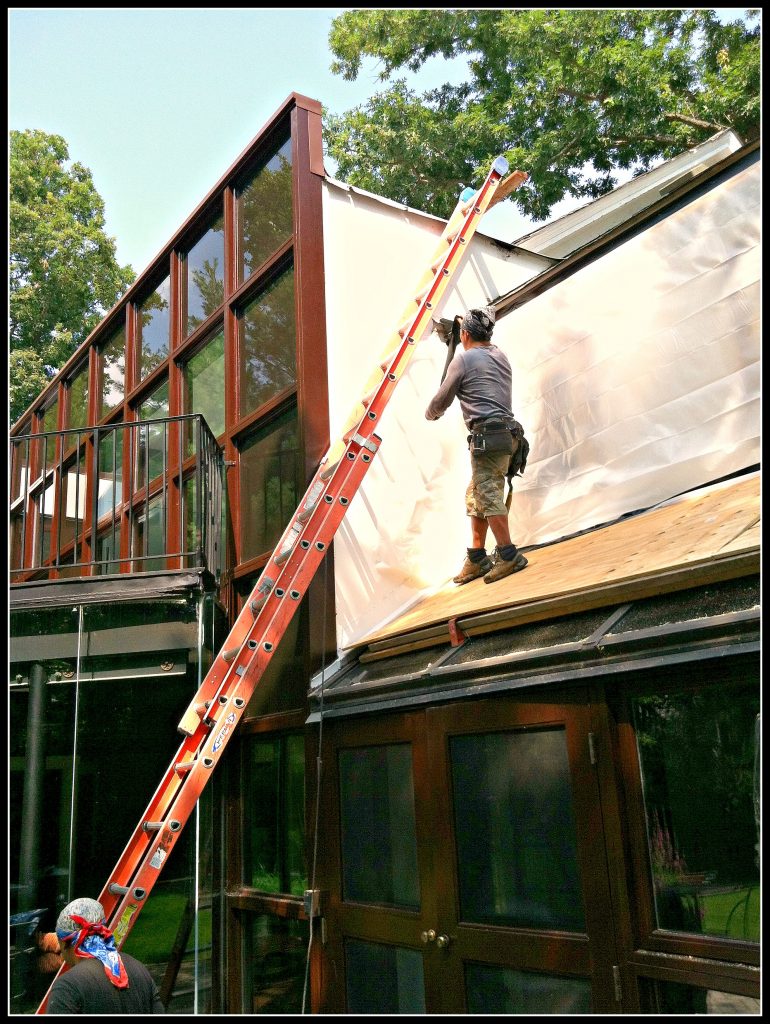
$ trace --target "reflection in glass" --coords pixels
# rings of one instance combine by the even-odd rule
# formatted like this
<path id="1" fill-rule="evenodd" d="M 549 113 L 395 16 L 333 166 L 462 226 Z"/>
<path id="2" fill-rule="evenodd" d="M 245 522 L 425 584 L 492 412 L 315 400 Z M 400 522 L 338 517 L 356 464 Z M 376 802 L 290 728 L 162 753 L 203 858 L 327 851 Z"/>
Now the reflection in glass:
<path id="1" fill-rule="evenodd" d="M 241 561 L 246 561 L 271 549 L 277 543 L 290 517 L 296 508 L 300 497 L 300 465 L 297 414 L 296 409 L 291 409 L 267 426 L 259 430 L 244 443 L 240 453 L 242 546 Z"/>
<path id="2" fill-rule="evenodd" d="M 58 429 L 58 398 L 48 406 L 43 415 L 42 424 L 42 432 L 47 434 Z M 41 460 L 44 460 L 46 467 L 53 466 L 57 458 L 57 438 L 54 436 L 48 436 L 42 440 L 41 446 L 43 450 L 41 454 Z"/>
<path id="3" fill-rule="evenodd" d="M 291 140 L 287 140 L 280 150 L 262 166 L 238 194 L 239 262 L 240 280 L 244 280 L 293 234 L 292 209 Z"/>
<path id="4" fill-rule="evenodd" d="M 469 963 L 465 969 L 467 1007 L 470 1014 L 586 1014 L 591 1013 L 591 985 L 587 979 L 560 977 L 544 974 L 514 970 L 493 965 Z"/>
<path id="5" fill-rule="evenodd" d="M 69 382 L 69 408 L 68 427 L 73 428 L 80 428 L 86 426 L 88 422 L 88 366 L 86 362 L 85 367 Z"/>
<path id="6" fill-rule="evenodd" d="M 760 999 L 711 989 L 704 989 L 682 983 L 643 979 L 640 986 L 642 997 L 642 1012 L 654 1014 L 680 1015 L 703 1014 L 736 1015 L 760 1015 Z"/>
<path id="7" fill-rule="evenodd" d="M 185 258 L 187 279 L 187 304 L 186 335 L 190 334 L 224 302 L 224 220 L 221 214 L 196 244 L 190 249 Z"/>
<path id="8" fill-rule="evenodd" d="M 244 416 L 254 411 L 276 394 L 294 384 L 296 380 L 296 340 L 294 294 L 294 272 L 292 267 L 273 282 L 252 302 L 244 310 L 239 321 L 239 346 L 241 367 L 240 386 L 240 417 Z"/>
<path id="9" fill-rule="evenodd" d="M 244 937 L 244 964 L 245 1012 L 257 1014 L 300 1014 L 302 1010 L 306 955 L 309 936 L 309 922 L 271 916 L 250 914 L 245 918 Z"/>
<path id="10" fill-rule="evenodd" d="M 759 825 L 754 813 L 755 722 L 760 708 L 757 686 L 747 683 L 741 686 L 708 688 L 698 692 L 638 697 L 632 702 L 643 786 L 649 848 L 658 928 L 759 941 Z"/>
<path id="11" fill-rule="evenodd" d="M 114 510 L 122 499 L 123 439 L 125 430 L 119 428 L 100 431 L 98 455 L 97 516 L 98 519 Z"/>
<path id="12" fill-rule="evenodd" d="M 82 459 L 79 464 L 75 462 L 69 469 L 64 471 L 64 475 L 59 513 L 59 523 L 56 547 L 58 554 L 80 534 L 85 512 L 86 484 L 86 474 Z M 79 552 L 76 545 L 75 561 L 79 560 Z"/>
<path id="13" fill-rule="evenodd" d="M 143 379 L 167 357 L 169 350 L 170 328 L 170 278 L 166 279 L 137 309 L 137 330 L 139 338 L 139 379 Z"/>
<path id="14" fill-rule="evenodd" d="M 184 374 L 188 392 L 187 412 L 202 414 L 215 437 L 219 436 L 225 429 L 225 379 L 224 332 L 220 331 L 217 335 L 185 363 Z M 190 450 L 191 439 L 188 439 L 188 455 Z"/>
<path id="15" fill-rule="evenodd" d="M 122 326 L 99 350 L 98 359 L 99 375 L 100 407 L 99 419 L 103 418 L 109 411 L 117 406 L 123 400 L 125 388 L 125 330 Z"/>
<path id="16" fill-rule="evenodd" d="M 244 755 L 245 792 L 243 833 L 244 849 L 244 884 L 266 892 L 302 895 L 307 885 L 304 857 L 304 739 L 300 734 L 273 738 L 249 738 Z"/>
<path id="17" fill-rule="evenodd" d="M 147 572 L 166 569 L 164 557 L 150 557 L 164 555 L 166 550 L 165 535 L 165 510 L 161 495 L 141 506 L 141 511 L 134 517 L 132 556 L 135 560 L 135 571 Z"/>
<path id="18" fill-rule="evenodd" d="M 390 904 L 418 910 L 420 903 L 411 747 L 407 743 L 382 746 L 341 750 L 339 755 L 340 804 L 342 851 L 343 899 Z"/>
<path id="19" fill-rule="evenodd" d="M 345 943 L 345 956 L 347 1012 L 365 1014 L 402 1014 L 409 1013 L 422 1014 L 426 1012 L 425 1003 L 422 953 L 411 949 L 349 939 Z"/>
<path id="20" fill-rule="evenodd" d="M 450 741 L 456 837 L 462 920 L 472 922 L 584 932 L 585 926 L 566 740 L 563 728 L 544 728 L 521 731 L 452 737 Z"/>
<path id="21" fill-rule="evenodd" d="M 190 644 L 199 646 L 190 663 L 195 666 L 205 653 L 193 602 L 148 602 L 13 613 L 10 622 L 11 642 L 34 650 L 33 639 L 43 636 L 55 659 L 42 664 L 39 672 L 28 662 L 15 662 L 9 698 L 9 837 L 10 913 L 36 909 L 40 932 L 51 932 L 61 908 L 77 894 L 99 894 L 110 866 L 115 863 L 177 748 L 176 723 L 196 687 L 197 669 L 189 667 L 186 651 L 173 651 L 174 671 L 159 669 L 169 657 L 168 629 L 178 639 L 186 623 Z M 125 948 L 145 963 L 163 992 L 163 982 L 173 982 L 169 1012 L 192 1012 L 191 986 L 206 979 L 202 969 L 212 937 L 203 899 L 195 900 L 195 879 L 200 881 L 199 897 L 210 893 L 210 861 L 205 848 L 196 849 L 197 838 L 212 835 L 210 810 L 198 829 L 193 817 L 170 857 Z M 30 933 L 12 929 L 10 1010 L 17 1013 L 33 1012 L 53 979 L 35 953 Z M 170 953 L 176 943 L 182 953 L 198 938 L 199 950 L 174 963 Z M 197 811 L 204 815 L 208 797 L 204 792 Z M 140 749 L 140 758 L 125 754 Z"/>
<path id="22" fill-rule="evenodd" d="M 132 432 L 137 447 L 135 481 L 135 487 L 140 488 L 163 472 L 165 454 L 165 466 L 168 467 L 168 454 L 166 450 L 168 431 L 167 424 L 159 423 L 135 429 Z M 169 413 L 169 387 L 167 379 L 149 396 L 137 408 L 139 420 L 146 421 L 167 418 Z"/>

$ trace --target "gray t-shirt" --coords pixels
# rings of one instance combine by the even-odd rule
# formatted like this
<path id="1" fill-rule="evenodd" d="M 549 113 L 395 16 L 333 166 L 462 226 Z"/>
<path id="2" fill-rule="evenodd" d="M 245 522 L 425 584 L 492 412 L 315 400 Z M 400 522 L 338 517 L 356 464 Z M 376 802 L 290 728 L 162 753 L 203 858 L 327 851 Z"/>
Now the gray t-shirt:
<path id="1" fill-rule="evenodd" d="M 510 420 L 513 416 L 512 407 L 512 370 L 507 357 L 497 346 L 491 344 L 458 350 L 449 365 L 445 379 L 426 410 L 426 420 L 437 420 L 448 408 L 456 396 L 459 400 L 465 423 L 469 430 L 474 422 L 487 419 Z"/>

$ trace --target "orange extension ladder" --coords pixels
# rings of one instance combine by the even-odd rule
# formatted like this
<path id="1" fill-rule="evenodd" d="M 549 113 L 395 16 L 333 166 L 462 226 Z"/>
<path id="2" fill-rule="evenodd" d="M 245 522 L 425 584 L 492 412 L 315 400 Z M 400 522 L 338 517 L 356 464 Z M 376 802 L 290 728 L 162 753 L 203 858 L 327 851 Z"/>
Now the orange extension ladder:
<path id="1" fill-rule="evenodd" d="M 527 179 L 525 172 L 515 171 L 505 179 L 509 166 L 504 157 L 497 157 L 479 191 L 465 190 L 441 237 L 431 265 L 418 286 L 402 324 L 391 339 L 384 357 L 365 388 L 370 389 L 351 413 L 339 439 L 324 457 L 300 504 L 178 727 L 185 738 L 99 897 L 107 923 L 120 949 L 137 919 L 165 863 L 233 733 L 250 698 L 301 601 L 382 442 L 374 430 L 418 342 L 426 335 L 438 304 L 461 260 L 483 214 Z M 36 1012 L 45 1014 L 51 988 Z"/>

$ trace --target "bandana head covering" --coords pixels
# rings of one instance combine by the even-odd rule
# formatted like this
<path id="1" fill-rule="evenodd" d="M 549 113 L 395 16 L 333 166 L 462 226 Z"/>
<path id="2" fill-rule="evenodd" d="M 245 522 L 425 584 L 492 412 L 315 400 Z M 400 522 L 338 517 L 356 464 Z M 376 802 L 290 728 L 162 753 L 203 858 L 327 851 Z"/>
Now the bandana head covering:
<path id="1" fill-rule="evenodd" d="M 76 955 L 83 958 L 91 957 L 97 959 L 103 964 L 106 975 L 114 986 L 121 989 L 128 987 L 128 977 L 122 959 L 117 950 L 112 932 L 106 927 L 103 907 L 99 902 L 88 898 L 81 898 L 73 901 L 64 908 L 57 919 L 56 934 L 61 942 L 71 942 Z"/>
<path id="2" fill-rule="evenodd" d="M 495 311 L 493 307 L 488 306 L 468 310 L 462 322 L 462 328 L 470 333 L 472 337 L 478 340 L 487 341 L 491 340 L 495 322 Z"/>

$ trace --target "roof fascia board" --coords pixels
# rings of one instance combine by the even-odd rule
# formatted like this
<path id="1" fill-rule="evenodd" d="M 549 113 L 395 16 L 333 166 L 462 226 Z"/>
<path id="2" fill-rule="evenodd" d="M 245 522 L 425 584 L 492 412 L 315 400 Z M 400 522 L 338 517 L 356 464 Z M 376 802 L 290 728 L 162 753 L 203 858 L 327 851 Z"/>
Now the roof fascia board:
<path id="1" fill-rule="evenodd" d="M 743 143 L 732 129 L 725 129 L 704 142 L 623 183 L 609 193 L 570 212 L 516 240 L 516 244 L 527 250 L 532 242 L 543 248 L 556 245 L 627 204 L 649 193 L 663 194 L 662 190 L 668 187 L 683 175 L 699 170 L 704 171 L 717 162 L 714 158 L 725 159 L 724 151 L 728 157 L 743 147 Z M 704 167 L 704 161 L 712 162 Z"/>
<path id="2" fill-rule="evenodd" d="M 733 171 L 743 160 L 748 164 L 760 147 L 760 142 L 756 141 L 732 154 L 681 186 L 623 224 L 616 226 L 539 275 L 508 294 L 498 298 L 493 303 L 498 317 L 510 312 L 536 297 L 621 243 L 643 230 L 669 208 L 675 206 L 692 193 L 714 183 L 722 175 Z"/>

